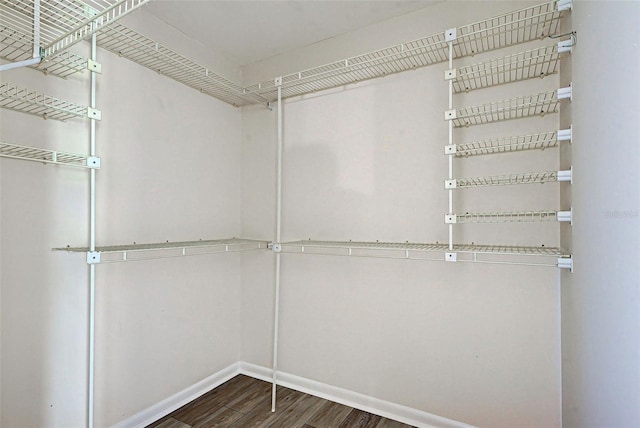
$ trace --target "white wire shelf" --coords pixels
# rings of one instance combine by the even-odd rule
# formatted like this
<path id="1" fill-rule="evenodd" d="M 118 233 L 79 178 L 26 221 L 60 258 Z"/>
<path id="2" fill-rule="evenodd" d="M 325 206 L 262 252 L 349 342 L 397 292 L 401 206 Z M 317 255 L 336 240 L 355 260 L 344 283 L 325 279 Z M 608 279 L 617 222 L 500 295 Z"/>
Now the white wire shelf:
<path id="1" fill-rule="evenodd" d="M 540 78 L 557 73 L 561 55 L 558 44 L 525 51 L 504 57 L 455 69 L 453 73 L 455 77 L 451 79 L 453 86 L 454 93 L 468 92 L 474 90 L 535 78 Z"/>
<path id="2" fill-rule="evenodd" d="M 531 172 L 492 176 L 487 176 L 468 178 L 461 178 L 445 180 L 445 189 L 459 189 L 477 187 L 499 186 L 510 185 L 533 184 L 540 184 L 550 182 L 571 181 L 572 173 L 571 169 L 566 171 L 553 171 Z"/>
<path id="3" fill-rule="evenodd" d="M 139 64 L 206 94 L 233 105 L 238 106 L 266 102 L 267 100 L 255 94 L 245 93 L 241 86 L 213 72 L 207 68 L 137 32 L 119 23 L 115 23 L 104 29 L 98 34 L 98 46 Z"/>
<path id="4" fill-rule="evenodd" d="M 16 62 L 32 58 L 33 48 L 33 34 L 29 33 L 25 34 L 18 30 L 11 28 L 10 23 L 6 22 L 8 16 L 5 14 L 5 10 L 0 8 L 0 50 L 0 57 L 10 62 Z M 61 53 L 52 59 L 47 59 L 32 67 L 45 73 L 64 78 L 76 73 L 84 71 L 87 67 L 87 59 L 70 51 L 66 51 Z"/>
<path id="5" fill-rule="evenodd" d="M 91 109 L 85 106 L 67 101 L 32 90 L 6 83 L 0 83 L 0 107 L 35 115 L 40 116 L 46 119 L 54 119 L 63 121 L 73 118 L 90 118 L 101 119 L 101 113 L 99 110 Z"/>
<path id="6" fill-rule="evenodd" d="M 437 243 L 415 243 L 332 241 L 305 240 L 281 243 L 281 252 L 296 254 L 381 258 L 418 260 L 425 260 L 446 261 L 446 254 L 457 253 L 457 262 L 470 262 L 527 265 L 552 266 L 558 267 L 561 263 L 561 258 L 570 260 L 571 255 L 561 248 L 544 246 L 479 245 L 475 244 L 455 244 L 451 250 L 447 244 Z"/>
<path id="7" fill-rule="evenodd" d="M 83 155 L 57 151 L 27 146 L 17 145 L 8 143 L 0 142 L 0 157 L 54 164 L 85 168 L 100 168 L 100 162 L 99 158 L 91 157 Z"/>
<path id="8" fill-rule="evenodd" d="M 549 91 L 537 94 L 521 97 L 497 101 L 486 104 L 449 110 L 445 112 L 445 120 L 452 120 L 454 127 L 460 127 L 476 125 L 508 120 L 517 119 L 539 115 L 543 116 L 547 114 L 558 112 L 561 99 L 570 98 L 570 88 L 568 88 L 569 95 L 565 96 L 567 88 L 563 88 L 556 91 Z"/>
<path id="9" fill-rule="evenodd" d="M 445 224 L 474 223 L 522 223 L 537 222 L 560 221 L 571 221 L 571 211 L 564 211 L 543 210 L 539 211 L 505 212 L 461 213 L 463 214 L 445 214 Z"/>
<path id="10" fill-rule="evenodd" d="M 222 253 L 226 253 L 267 249 L 269 242 L 256 240 L 232 238 L 230 239 L 207 240 L 138 244 L 131 244 L 97 247 L 94 253 L 89 252 L 89 247 L 69 247 L 53 248 L 52 251 L 62 251 L 87 253 L 87 263 L 109 263 L 156 259 Z"/>
<path id="11" fill-rule="evenodd" d="M 282 94 L 284 98 L 301 95 L 380 77 L 442 62 L 448 61 L 448 46 L 443 31 L 426 37 L 298 72 L 286 75 L 281 78 Z M 552 1 L 457 28 L 457 38 L 454 43 L 454 56 L 457 58 L 547 37 L 557 32 L 564 7 L 562 2 Z M 246 87 L 245 92 L 258 94 L 270 101 L 277 99 L 277 87 L 279 78 Z"/>
<path id="12" fill-rule="evenodd" d="M 563 130 L 532 134 L 521 136 L 516 136 L 484 140 L 477 141 L 449 146 L 445 146 L 445 154 L 452 154 L 457 157 L 464 157 L 505 153 L 530 150 L 544 150 L 550 148 L 556 148 L 561 141 L 571 141 L 571 129 Z"/>

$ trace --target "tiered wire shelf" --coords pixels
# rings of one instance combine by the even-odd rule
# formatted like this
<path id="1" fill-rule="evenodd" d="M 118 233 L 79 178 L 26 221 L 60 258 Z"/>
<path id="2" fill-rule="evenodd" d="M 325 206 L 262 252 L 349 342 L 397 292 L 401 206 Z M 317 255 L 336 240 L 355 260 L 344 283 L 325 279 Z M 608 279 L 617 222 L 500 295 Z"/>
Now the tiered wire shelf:
<path id="1" fill-rule="evenodd" d="M 96 247 L 95 253 L 89 252 L 89 247 L 69 247 L 53 248 L 53 251 L 63 251 L 81 253 L 87 253 L 88 263 L 110 263 L 179 257 L 221 253 L 227 253 L 267 249 L 268 243 L 264 241 L 246 239 L 232 238 L 230 239 L 207 240 L 138 244 L 132 244 Z"/>
<path id="2" fill-rule="evenodd" d="M 486 104 L 476 106 L 466 107 L 450 110 L 445 112 L 445 119 L 452 120 L 454 127 L 462 127 L 522 118 L 553 113 L 557 113 L 559 109 L 560 100 L 563 99 L 563 92 L 559 91 L 549 91 L 532 95 L 491 102 Z"/>
<path id="3" fill-rule="evenodd" d="M 468 178 L 461 178 L 450 180 L 445 180 L 445 189 L 457 189 L 479 187 L 511 185 L 530 184 L 564 181 L 571 181 L 571 170 L 567 171 L 553 171 L 533 172 L 491 176 L 487 176 Z"/>
<path id="4" fill-rule="evenodd" d="M 563 211 L 543 210 L 539 211 L 505 212 L 491 212 L 475 213 L 449 214 L 445 215 L 445 223 L 449 224 L 462 223 L 520 223 L 558 221 L 564 221 L 565 216 Z"/>
<path id="5" fill-rule="evenodd" d="M 83 155 L 51 150 L 0 142 L 0 157 L 32 161 L 76 167 L 87 168 L 99 168 L 100 163 L 98 159 Z"/>
<path id="6" fill-rule="evenodd" d="M 571 141 L 571 129 L 554 131 L 526 135 L 483 140 L 460 144 L 456 145 L 451 148 L 445 148 L 445 154 L 449 154 L 450 149 L 456 157 L 463 157 L 498 154 L 521 151 L 532 150 L 544 150 L 550 148 L 556 148 L 561 141 Z"/>
<path id="7" fill-rule="evenodd" d="M 186 85 L 201 92 L 236 106 L 267 102 L 265 98 L 252 93 L 246 93 L 241 86 L 213 72 L 207 68 L 137 32 L 116 22 L 98 34 L 98 45 L 103 48 Z"/>
<path id="8" fill-rule="evenodd" d="M 437 243 L 414 243 L 332 241 L 305 240 L 281 243 L 281 252 L 297 254 L 381 258 L 417 260 L 425 260 L 444 261 L 447 253 L 453 251 L 458 253 L 458 262 L 501 263 L 549 266 L 557 266 L 563 262 L 559 259 L 569 258 L 571 256 L 565 251 L 557 247 L 537 246 L 481 245 L 473 244 L 455 244 L 452 251 L 447 244 Z"/>
<path id="9" fill-rule="evenodd" d="M 448 46 L 443 32 L 430 36 L 320 66 L 284 76 L 279 80 L 267 81 L 247 87 L 246 92 L 258 94 L 273 102 L 277 96 L 277 86 L 281 84 L 283 98 L 302 95 L 393 74 L 446 61 L 448 57 Z M 562 1 L 553 1 L 457 28 L 458 37 L 454 46 L 454 56 L 458 58 L 507 46 L 547 37 L 556 33 L 562 12 L 565 8 Z"/>
<path id="10" fill-rule="evenodd" d="M 101 119 L 101 112 L 98 110 L 91 109 L 86 106 L 67 101 L 32 90 L 6 83 L 0 83 L 0 107 L 40 116 L 46 119 L 54 119 L 63 121 L 74 118 L 90 118 Z"/>
<path id="11" fill-rule="evenodd" d="M 455 71 L 455 76 L 452 80 L 454 93 L 468 92 L 474 90 L 535 78 L 540 78 L 557 73 L 561 55 L 558 44 L 543 47 L 514 54 L 509 56 L 458 68 Z"/>

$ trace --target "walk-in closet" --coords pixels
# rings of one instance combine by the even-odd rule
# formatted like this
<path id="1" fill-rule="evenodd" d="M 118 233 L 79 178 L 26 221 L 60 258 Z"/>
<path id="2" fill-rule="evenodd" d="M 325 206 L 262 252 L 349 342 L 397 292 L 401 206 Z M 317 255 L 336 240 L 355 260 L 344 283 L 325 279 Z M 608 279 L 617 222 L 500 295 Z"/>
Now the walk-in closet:
<path id="1" fill-rule="evenodd" d="M 293 427 L 321 423 L 306 406 L 324 399 L 366 415 L 372 426 L 461 427 L 635 427 L 640 423 L 640 3 L 575 0 L 529 1 L 432 0 L 404 1 L 324 1 L 0 0 L 0 427 L 145 427 L 220 386 L 234 392 L 249 386 L 270 394 L 264 401 L 275 412 L 306 408 L 305 417 L 271 418 Z"/>

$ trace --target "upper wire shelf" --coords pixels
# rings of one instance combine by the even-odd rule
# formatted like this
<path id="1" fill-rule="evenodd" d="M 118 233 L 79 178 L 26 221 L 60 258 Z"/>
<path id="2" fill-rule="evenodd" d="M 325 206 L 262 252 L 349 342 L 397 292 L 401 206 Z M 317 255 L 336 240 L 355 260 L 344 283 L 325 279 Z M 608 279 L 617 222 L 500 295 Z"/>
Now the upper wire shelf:
<path id="1" fill-rule="evenodd" d="M 33 147 L 18 145 L 8 143 L 0 142 L 0 157 L 4 157 L 16 159 L 63 165 L 76 167 L 89 168 L 99 168 L 99 159 L 82 155 Z"/>
<path id="2" fill-rule="evenodd" d="M 39 46 L 45 60 L 33 67 L 47 73 L 63 77 L 85 70 L 87 66 L 87 59 L 68 50 L 69 47 L 86 38 L 103 27 L 110 25 L 123 16 L 139 8 L 150 0 L 71 0 L 62 2 L 58 0 L 40 0 L 40 20 L 38 24 Z M 0 57 L 15 62 L 32 58 L 34 54 L 34 15 L 36 15 L 34 2 L 27 0 L 0 0 Z"/>
<path id="3" fill-rule="evenodd" d="M 545 171 L 541 172 L 536 172 L 520 173 L 504 175 L 475 177 L 471 178 L 460 178 L 449 180 L 445 180 L 445 189 L 456 189 L 476 187 L 501 186 L 506 185 L 535 184 L 540 184 L 548 182 L 571 181 L 571 171 Z"/>
<path id="4" fill-rule="evenodd" d="M 455 145 L 452 149 L 453 153 L 456 157 L 461 157 L 496 154 L 529 150 L 541 150 L 558 147 L 560 141 L 571 141 L 571 129 L 554 131 L 518 136 L 507 137 L 477 141 Z M 445 154 L 451 154 L 447 148 L 445 148 Z"/>
<path id="5" fill-rule="evenodd" d="M 172 242 L 138 244 L 131 244 L 96 247 L 95 251 L 100 256 L 90 253 L 89 257 L 97 257 L 93 260 L 87 259 L 91 263 L 106 263 L 156 259 L 189 256 L 217 253 L 248 251 L 263 249 L 267 249 L 269 243 L 265 241 L 246 239 L 233 238 L 229 239 L 207 240 Z M 52 251 L 63 251 L 89 253 L 89 247 L 68 247 L 53 248 Z"/>
<path id="6" fill-rule="evenodd" d="M 451 79 L 454 93 L 468 92 L 474 90 L 535 78 L 540 78 L 557 73 L 559 63 L 561 56 L 558 44 L 525 51 L 504 57 L 455 69 L 455 77 Z"/>
<path id="7" fill-rule="evenodd" d="M 0 107 L 40 116 L 46 119 L 67 120 L 75 117 L 100 119 L 101 115 L 100 111 L 78 104 L 56 98 L 42 93 L 6 83 L 0 83 Z"/>
<path id="8" fill-rule="evenodd" d="M 420 260 L 445 261 L 447 253 L 454 252 L 458 254 L 457 261 L 464 262 L 494 263 L 564 267 L 561 258 L 570 260 L 571 255 L 559 247 L 537 246 L 454 244 L 452 250 L 448 244 L 436 243 L 359 242 L 347 241 L 326 241 L 305 240 L 281 243 L 282 252 L 298 254 L 308 254 L 342 256 Z"/>
<path id="9" fill-rule="evenodd" d="M 235 106 L 266 102 L 267 100 L 255 94 L 244 94 L 241 86 L 213 72 L 207 68 L 137 32 L 119 23 L 115 23 L 104 29 L 98 35 L 98 45 L 103 48 L 186 85 L 197 90 Z"/>
<path id="10" fill-rule="evenodd" d="M 286 75 L 281 78 L 282 96 L 285 98 L 332 88 L 371 79 L 438 63 L 448 61 L 448 46 L 443 32 L 376 51 L 334 62 L 325 65 Z M 562 12 L 566 7 L 564 1 L 552 1 L 505 14 L 458 28 L 453 50 L 456 58 L 462 57 L 547 37 L 557 32 Z M 261 95 L 271 101 L 276 100 L 279 78 L 247 87 L 244 91 Z"/>
<path id="11" fill-rule="evenodd" d="M 564 212 L 548 210 L 540 211 L 506 212 L 463 213 L 465 214 L 449 214 L 445 215 L 445 223 L 449 224 L 462 223 L 503 223 L 528 222 L 564 221 Z"/>
<path id="12" fill-rule="evenodd" d="M 491 102 L 486 104 L 468 107 L 463 107 L 445 112 L 445 119 L 453 121 L 454 127 L 458 127 L 469 126 L 528 117 L 538 115 L 543 116 L 550 113 L 558 113 L 559 105 L 561 99 L 570 97 L 570 88 L 564 88 L 556 91 L 549 91 L 532 95 Z M 566 89 L 568 89 L 569 96 L 564 96 Z"/>

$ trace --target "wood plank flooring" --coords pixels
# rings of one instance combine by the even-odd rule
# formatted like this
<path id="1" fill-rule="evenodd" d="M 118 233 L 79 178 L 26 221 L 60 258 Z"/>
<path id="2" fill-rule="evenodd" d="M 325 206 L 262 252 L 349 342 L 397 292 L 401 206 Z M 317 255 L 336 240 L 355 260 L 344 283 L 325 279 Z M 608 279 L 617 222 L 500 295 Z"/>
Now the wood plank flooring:
<path id="1" fill-rule="evenodd" d="M 147 427 L 148 428 L 210 428 L 214 427 L 243 428 L 356 428 L 413 428 L 408 425 L 307 394 L 283 387 L 278 387 L 276 413 L 271 412 L 271 384 L 266 382 L 242 375 L 238 375 L 230 380 Z"/>

